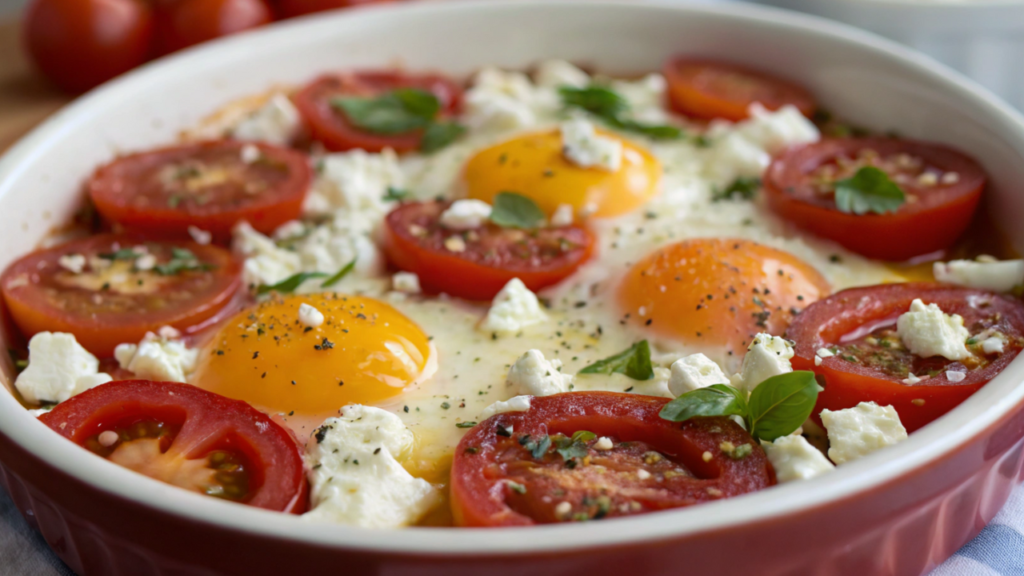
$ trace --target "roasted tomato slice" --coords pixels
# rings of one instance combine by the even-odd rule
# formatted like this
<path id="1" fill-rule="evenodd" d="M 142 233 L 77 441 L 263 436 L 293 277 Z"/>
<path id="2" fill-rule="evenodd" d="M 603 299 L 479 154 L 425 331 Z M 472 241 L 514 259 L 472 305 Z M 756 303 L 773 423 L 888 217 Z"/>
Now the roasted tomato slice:
<path id="1" fill-rule="evenodd" d="M 724 417 L 690 419 L 681 425 L 661 419 L 658 414 L 667 399 L 611 392 L 576 392 L 532 399 L 530 411 L 499 414 L 475 426 L 457 446 L 451 477 L 452 512 L 458 526 L 517 526 L 631 515 L 692 505 L 752 492 L 775 484 L 775 474 L 761 447 L 737 424 Z"/>
<path id="2" fill-rule="evenodd" d="M 782 217 L 815 234 L 835 241 L 853 251 L 872 258 L 898 261 L 948 248 L 968 228 L 986 182 L 985 172 L 974 160 L 952 149 L 934 144 L 897 139 L 868 138 L 826 140 L 788 150 L 773 161 L 766 173 L 764 185 L 769 206 Z M 907 200 L 894 212 L 884 214 L 870 213 L 859 215 L 837 210 L 834 194 L 836 181 L 852 177 L 861 167 L 874 166 L 885 172 L 904 192 Z"/>
<path id="3" fill-rule="evenodd" d="M 475 230 L 455 231 L 444 228 L 438 220 L 450 202 L 411 202 L 397 207 L 386 217 L 384 248 L 391 262 L 400 269 L 416 273 L 424 289 L 473 300 L 492 299 L 508 281 L 518 277 L 533 292 L 554 284 L 571 274 L 590 257 L 595 239 L 586 229 L 575 225 L 531 230 L 502 228 L 489 223 Z"/>
<path id="4" fill-rule="evenodd" d="M 218 247 L 187 242 L 154 241 L 131 235 L 106 234 L 73 241 L 29 254 L 12 264 L 0 278 L 0 290 L 15 322 L 27 337 L 42 331 L 72 332 L 83 346 L 98 356 L 111 356 L 117 343 L 138 342 L 146 333 L 168 325 L 184 331 L 212 318 L 229 304 L 240 285 L 240 264 L 229 251 Z"/>
<path id="5" fill-rule="evenodd" d="M 824 391 L 819 394 L 813 417 L 818 420 L 821 409 L 840 410 L 868 401 L 895 407 L 907 431 L 914 431 L 949 411 L 1002 371 L 1024 347 L 1024 306 L 1018 301 L 998 294 L 934 283 L 907 283 L 848 289 L 813 304 L 803 311 L 790 326 L 784 336 L 795 342 L 794 370 L 813 370 L 825 378 Z M 907 311 L 915 297 L 927 304 L 935 304 L 948 314 L 959 314 L 972 335 L 967 347 L 974 355 L 960 363 L 940 357 L 922 358 L 910 353 L 902 344 L 895 330 L 897 318 Z M 986 353 L 983 343 L 990 336 L 1004 340 L 1002 352 Z M 824 348 L 835 354 L 816 361 L 816 352 Z M 912 384 L 907 381 L 911 374 L 924 379 Z"/>
<path id="6" fill-rule="evenodd" d="M 230 141 L 210 141 L 145 152 L 122 157 L 98 169 L 87 184 L 87 189 L 100 214 L 108 220 L 134 229 L 184 234 L 190 225 L 211 232 L 219 239 L 228 239 L 233 225 L 245 219 L 257 230 L 268 234 L 284 223 L 298 217 L 312 177 L 308 159 L 304 153 L 265 144 Z"/>
<path id="7" fill-rule="evenodd" d="M 456 112 L 461 102 L 462 90 L 455 82 L 443 76 L 430 74 L 411 74 L 382 71 L 365 71 L 342 74 L 325 75 L 315 80 L 294 96 L 294 102 L 308 125 L 313 138 L 321 142 L 328 150 L 341 151 L 359 148 L 372 152 L 378 152 L 388 147 L 398 152 L 408 152 L 419 148 L 423 133 L 421 129 L 399 134 L 379 134 L 366 131 L 352 125 L 344 113 L 332 104 L 332 99 L 343 96 L 375 97 L 401 88 L 412 88 L 434 93 L 440 104 L 441 116 Z"/>
<path id="8" fill-rule="evenodd" d="M 304 474 L 302 451 L 293 435 L 266 415 L 243 402 L 226 398 L 186 384 L 140 380 L 126 380 L 105 384 L 73 397 L 40 417 L 41 421 L 64 437 L 115 463 L 145 475 L 185 489 L 261 508 L 289 513 L 302 513 L 307 507 L 307 485 Z"/>
<path id="9" fill-rule="evenodd" d="M 670 103 L 673 109 L 680 113 L 697 118 L 708 119 L 720 118 L 732 121 L 738 121 L 748 118 L 750 105 L 756 102 L 771 110 L 776 110 L 786 105 L 794 105 L 804 116 L 811 116 L 816 108 L 815 100 L 803 87 L 761 72 L 730 63 L 681 56 L 669 59 L 664 66 L 664 74 L 667 80 Z"/>

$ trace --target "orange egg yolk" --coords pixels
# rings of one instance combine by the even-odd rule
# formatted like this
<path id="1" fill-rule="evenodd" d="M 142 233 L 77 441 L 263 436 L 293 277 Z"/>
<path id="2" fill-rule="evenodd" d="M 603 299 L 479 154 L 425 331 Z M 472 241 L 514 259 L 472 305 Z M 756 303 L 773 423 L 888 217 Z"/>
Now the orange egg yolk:
<path id="1" fill-rule="evenodd" d="M 829 293 L 830 287 L 818 271 L 792 254 L 751 241 L 738 239 L 693 239 L 667 246 L 645 257 L 630 269 L 620 287 L 619 297 L 629 322 L 642 325 L 656 334 L 697 347 L 725 347 L 728 352 L 741 355 L 755 334 L 765 332 L 775 335 L 782 334 L 799 311 Z"/>
<path id="2" fill-rule="evenodd" d="M 227 322 L 202 352 L 193 383 L 201 388 L 244 401 L 269 412 L 304 415 L 330 414 L 350 403 L 375 403 L 396 395 L 423 376 L 431 353 L 428 338 L 415 323 L 387 304 L 370 298 L 329 293 L 306 296 L 274 296 L 252 309 L 242 312 Z M 304 303 L 314 306 L 324 317 L 323 324 L 313 327 L 303 324 L 299 317 L 299 307 Z"/>
<path id="3" fill-rule="evenodd" d="M 657 192 L 662 169 L 659 161 L 643 148 L 609 133 L 598 130 L 599 135 L 619 140 L 623 143 L 622 165 L 614 172 L 595 167 L 583 168 L 567 160 L 562 153 L 563 144 L 560 129 L 548 132 L 527 134 L 480 151 L 467 162 L 463 173 L 467 196 L 490 203 L 499 192 L 515 192 L 531 198 L 549 216 L 562 204 L 571 205 L 575 211 L 599 217 L 611 217 L 629 212 L 641 206 Z"/>

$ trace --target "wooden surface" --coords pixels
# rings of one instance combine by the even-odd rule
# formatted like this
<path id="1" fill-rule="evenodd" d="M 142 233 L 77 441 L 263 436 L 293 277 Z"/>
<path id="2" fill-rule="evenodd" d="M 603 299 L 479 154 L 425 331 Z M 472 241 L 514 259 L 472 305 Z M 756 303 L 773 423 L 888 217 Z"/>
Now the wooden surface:
<path id="1" fill-rule="evenodd" d="M 41 121 L 72 99 L 46 83 L 44 79 L 33 70 L 22 50 L 18 23 L 10 19 L 0 22 L 0 150 L 4 150 Z"/>

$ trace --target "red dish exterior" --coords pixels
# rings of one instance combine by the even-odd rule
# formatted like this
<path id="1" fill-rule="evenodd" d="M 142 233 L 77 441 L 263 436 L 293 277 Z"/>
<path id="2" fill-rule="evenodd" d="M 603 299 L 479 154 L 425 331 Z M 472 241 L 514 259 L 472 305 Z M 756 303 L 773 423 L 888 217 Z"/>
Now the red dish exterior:
<path id="1" fill-rule="evenodd" d="M 919 575 L 931 570 L 972 538 L 994 517 L 1024 472 L 1024 407 L 1019 407 L 941 460 L 914 470 L 882 486 L 802 512 L 725 529 L 638 544 L 597 547 L 552 553 L 520 553 L 513 556 L 428 555 L 346 549 L 254 534 L 179 517 L 97 489 L 42 461 L 0 434 L 0 479 L 30 524 L 38 528 L 59 556 L 81 576 L 116 574 L 178 576 L 311 574 L 344 567 L 345 573 L 462 576 L 636 574 L 678 576 L 683 565 L 690 574 L 781 576 L 785 575 L 858 576 Z"/>

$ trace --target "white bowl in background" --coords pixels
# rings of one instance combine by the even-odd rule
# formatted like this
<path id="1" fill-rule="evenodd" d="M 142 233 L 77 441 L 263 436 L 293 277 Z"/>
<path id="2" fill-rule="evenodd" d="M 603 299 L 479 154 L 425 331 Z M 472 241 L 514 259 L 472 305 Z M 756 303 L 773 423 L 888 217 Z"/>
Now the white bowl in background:
<path id="1" fill-rule="evenodd" d="M 869 30 L 900 42 L 931 56 L 974 79 L 1019 109 L 1024 110 L 1024 0 L 754 0 L 763 3 L 826 17 Z"/>

